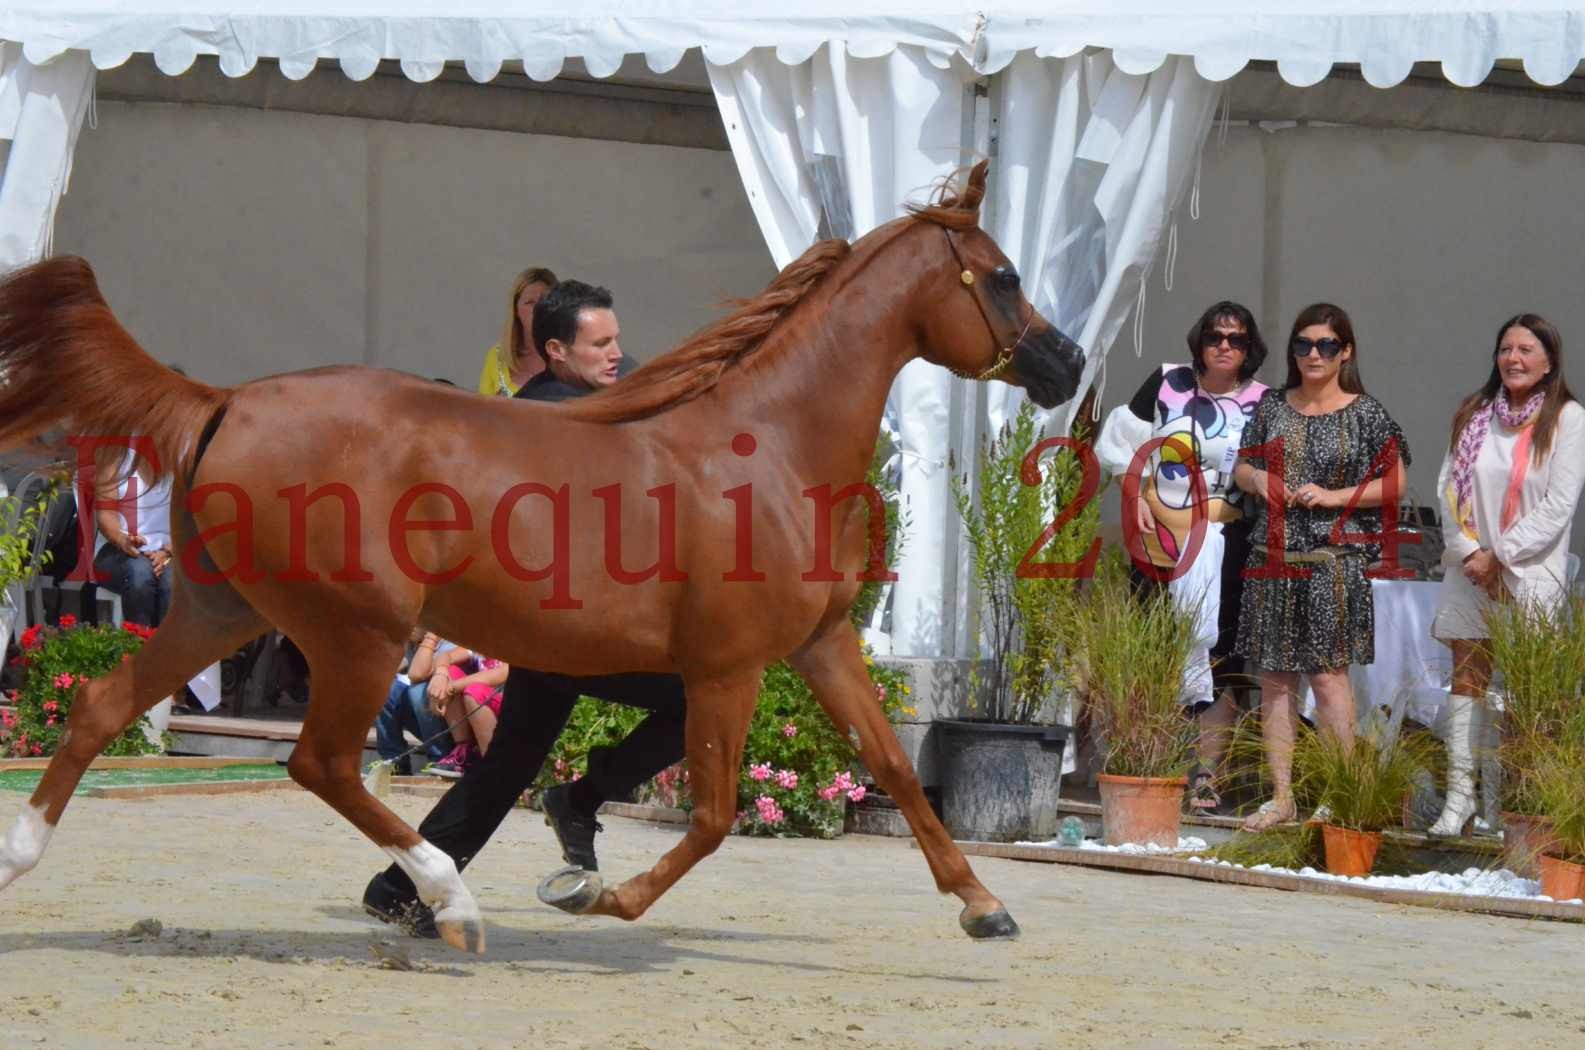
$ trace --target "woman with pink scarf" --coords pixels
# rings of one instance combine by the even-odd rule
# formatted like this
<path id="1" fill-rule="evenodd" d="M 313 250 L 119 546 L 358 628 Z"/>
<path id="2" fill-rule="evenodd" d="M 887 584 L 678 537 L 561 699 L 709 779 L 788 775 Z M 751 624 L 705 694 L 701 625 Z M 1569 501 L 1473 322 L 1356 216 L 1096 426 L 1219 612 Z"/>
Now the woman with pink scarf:
<path id="1" fill-rule="evenodd" d="M 1483 387 L 1465 399 L 1455 415 L 1449 450 L 1440 473 L 1446 573 L 1431 634 L 1452 648 L 1454 668 L 1448 715 L 1449 774 L 1446 805 L 1431 834 L 1458 835 L 1476 810 L 1473 788 L 1473 744 L 1491 718 L 1483 702 L 1492 675 L 1482 612 L 1490 601 L 1505 597 L 1549 606 L 1566 595 L 1570 529 L 1585 478 L 1585 411 L 1565 384 L 1559 332 L 1553 325 L 1535 314 L 1519 314 L 1499 328 L 1490 374 Z"/>

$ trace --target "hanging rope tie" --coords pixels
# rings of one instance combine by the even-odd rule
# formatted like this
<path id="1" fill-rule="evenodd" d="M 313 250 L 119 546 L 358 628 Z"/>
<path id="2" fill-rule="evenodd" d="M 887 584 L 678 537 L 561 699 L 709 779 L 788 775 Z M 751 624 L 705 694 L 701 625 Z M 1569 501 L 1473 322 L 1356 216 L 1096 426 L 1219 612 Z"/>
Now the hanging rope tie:
<path id="1" fill-rule="evenodd" d="M 1164 275 L 1164 287 L 1167 292 L 1172 292 L 1175 264 L 1178 252 L 1178 221 L 1175 215 L 1170 226 L 1166 253 Z"/>
<path id="2" fill-rule="evenodd" d="M 1136 358 L 1142 358 L 1143 344 L 1143 323 L 1148 282 L 1148 273 L 1141 278 L 1135 312 L 1133 332 Z"/>
<path id="3" fill-rule="evenodd" d="M 1231 100 L 1230 86 L 1223 86 L 1219 107 L 1220 113 L 1219 118 L 1218 143 L 1220 149 L 1226 146 L 1230 124 Z"/>

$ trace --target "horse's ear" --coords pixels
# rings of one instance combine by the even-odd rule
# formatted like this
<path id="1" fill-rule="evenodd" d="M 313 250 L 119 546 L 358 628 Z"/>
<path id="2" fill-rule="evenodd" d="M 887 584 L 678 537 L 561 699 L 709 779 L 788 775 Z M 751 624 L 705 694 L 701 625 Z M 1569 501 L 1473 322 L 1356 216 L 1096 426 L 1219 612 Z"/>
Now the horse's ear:
<path id="1" fill-rule="evenodd" d="M 960 206 L 977 212 L 985 195 L 988 172 L 988 160 L 981 160 L 973 166 L 970 172 L 967 186 L 960 200 Z"/>
<path id="2" fill-rule="evenodd" d="M 983 197 L 986 185 L 988 173 L 988 159 L 983 159 L 975 164 L 971 170 L 969 181 L 969 188 L 979 197 Z"/>

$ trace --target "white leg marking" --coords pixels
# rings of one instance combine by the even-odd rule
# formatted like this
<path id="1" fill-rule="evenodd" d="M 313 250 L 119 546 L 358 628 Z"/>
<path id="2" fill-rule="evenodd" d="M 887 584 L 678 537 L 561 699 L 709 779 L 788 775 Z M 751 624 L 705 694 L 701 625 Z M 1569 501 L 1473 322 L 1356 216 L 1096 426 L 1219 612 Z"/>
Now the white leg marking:
<path id="1" fill-rule="evenodd" d="M 43 806 L 25 805 L 0 847 L 0 891 L 17 878 L 33 869 L 42 857 L 54 828 L 45 820 Z"/>
<path id="2" fill-rule="evenodd" d="M 436 923 L 479 923 L 483 920 L 479 907 L 462 880 L 453 860 L 445 853 L 425 840 L 409 850 L 384 846 L 384 851 L 413 881 L 421 900 L 434 909 Z"/>

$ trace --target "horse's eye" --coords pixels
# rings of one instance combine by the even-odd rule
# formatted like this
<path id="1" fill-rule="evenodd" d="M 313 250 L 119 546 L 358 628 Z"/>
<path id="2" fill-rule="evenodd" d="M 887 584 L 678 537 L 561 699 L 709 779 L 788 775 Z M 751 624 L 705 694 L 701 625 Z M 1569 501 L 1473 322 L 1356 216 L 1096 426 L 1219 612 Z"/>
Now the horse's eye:
<path id="1" fill-rule="evenodd" d="M 1020 278 L 1016 271 L 1006 267 L 1001 267 L 993 271 L 992 280 L 997 290 L 1005 292 L 1013 292 L 1018 290 L 1020 286 Z"/>

